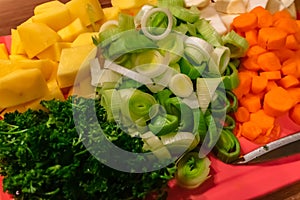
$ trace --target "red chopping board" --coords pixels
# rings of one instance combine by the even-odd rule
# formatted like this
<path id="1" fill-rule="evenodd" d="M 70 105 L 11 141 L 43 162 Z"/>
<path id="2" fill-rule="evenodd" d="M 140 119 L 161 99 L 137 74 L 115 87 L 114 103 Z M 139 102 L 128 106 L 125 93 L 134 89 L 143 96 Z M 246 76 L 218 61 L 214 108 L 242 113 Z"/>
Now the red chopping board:
<path id="1" fill-rule="evenodd" d="M 299 171 L 300 167 L 300 154 L 296 154 L 296 155 L 286 158 L 279 159 L 268 163 L 248 166 L 235 166 L 223 163 L 217 159 L 212 155 L 208 155 L 211 161 L 211 177 L 206 182 L 196 189 L 189 190 L 178 187 L 175 180 L 169 182 L 170 189 L 169 192 L 168 200 L 187 200 L 222 199 L 227 197 L 233 200 L 248 199 L 252 199 L 271 192 L 300 180 L 300 175 Z M 300 131 L 300 127 L 291 121 L 287 115 L 277 119 L 281 126 L 283 136 Z M 243 138 L 239 138 L 243 153 L 246 153 L 258 147 L 258 146 Z M 2 179 L 0 176 L 0 200 L 11 200 L 12 198 L 7 193 L 3 192 L 2 185 Z M 5 43 L 8 48 L 9 53 L 10 51 L 10 36 L 2 36 L 0 39 L 0 43 Z"/>

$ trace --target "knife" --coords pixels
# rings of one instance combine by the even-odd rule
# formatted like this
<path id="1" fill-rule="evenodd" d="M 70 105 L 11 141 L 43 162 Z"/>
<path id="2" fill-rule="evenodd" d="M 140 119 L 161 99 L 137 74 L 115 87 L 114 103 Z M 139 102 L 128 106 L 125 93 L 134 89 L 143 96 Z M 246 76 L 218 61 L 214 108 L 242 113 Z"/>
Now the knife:
<path id="1" fill-rule="evenodd" d="M 271 161 L 276 159 L 290 156 L 295 154 L 300 153 L 300 132 L 299 132 L 286 136 L 274 141 L 264 145 L 240 157 L 235 161 L 230 164 L 232 164 L 236 165 L 255 164 Z"/>

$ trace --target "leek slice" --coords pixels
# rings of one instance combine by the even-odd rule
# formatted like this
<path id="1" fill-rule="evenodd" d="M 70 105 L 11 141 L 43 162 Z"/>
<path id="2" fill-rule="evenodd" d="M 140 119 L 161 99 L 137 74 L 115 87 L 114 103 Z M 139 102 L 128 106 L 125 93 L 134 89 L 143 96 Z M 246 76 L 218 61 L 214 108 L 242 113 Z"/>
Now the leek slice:
<path id="1" fill-rule="evenodd" d="M 155 135 L 160 136 L 176 131 L 176 130 L 178 127 L 179 122 L 178 121 L 178 117 L 174 115 L 168 114 L 164 114 L 166 115 L 158 115 L 151 119 L 151 121 L 148 125 L 150 131 L 152 131 Z"/>
<path id="2" fill-rule="evenodd" d="M 172 29 L 173 23 L 172 15 L 168 9 L 164 8 L 152 8 L 154 9 L 150 9 L 142 18 L 141 23 L 141 29 L 145 36 L 153 40 L 159 40 L 164 38 L 170 33 Z M 148 21 L 152 15 L 159 12 L 164 13 L 167 17 L 168 19 L 168 23 L 167 27 L 164 32 L 158 35 L 154 34 L 153 34 L 149 32 Z"/>
<path id="3" fill-rule="evenodd" d="M 238 87 L 239 84 L 238 71 L 235 66 L 232 62 L 229 62 L 228 67 L 226 69 L 224 77 L 223 75 L 222 78 L 223 84 L 225 89 L 227 90 L 231 90 L 237 87 Z"/>
<path id="4" fill-rule="evenodd" d="M 238 140 L 234 134 L 229 130 L 224 129 L 221 133 L 219 138 L 214 148 L 213 149 L 213 153 L 222 161 L 226 163 L 229 163 L 235 161 L 240 155 L 240 144 Z"/>
<path id="5" fill-rule="evenodd" d="M 212 54 L 212 59 L 216 64 L 219 70 L 219 73 L 222 74 L 224 73 L 229 63 L 230 59 L 230 49 L 227 47 L 223 46 L 219 46 L 215 48 Z"/>
<path id="6" fill-rule="evenodd" d="M 177 96 L 182 97 L 186 97 L 190 96 L 193 92 L 193 84 L 191 80 L 187 75 L 183 74 L 179 73 L 181 74 L 177 74 L 172 77 L 169 83 L 169 89 Z"/>
<path id="7" fill-rule="evenodd" d="M 246 39 L 242 37 L 234 31 L 233 30 L 226 34 L 227 35 L 222 36 L 223 44 L 230 49 L 230 52 L 231 58 L 238 58 L 243 57 L 248 49 L 249 45 Z"/>
<path id="8" fill-rule="evenodd" d="M 99 33 L 111 28 L 118 28 L 119 24 L 120 23 L 116 20 L 109 20 L 107 21 L 101 25 L 100 30 L 99 28 Z"/>
<path id="9" fill-rule="evenodd" d="M 112 95 L 115 90 L 116 89 L 109 89 L 107 90 L 103 90 L 101 94 L 101 98 L 100 102 L 102 106 L 103 106 L 106 111 L 107 115 L 107 120 L 110 121 L 114 121 L 114 118 L 113 113 L 111 109 L 112 103 Z"/>
<path id="10" fill-rule="evenodd" d="M 169 8 L 172 14 L 177 18 L 185 22 L 193 23 L 197 21 L 199 19 L 200 13 L 199 9 L 198 8 L 193 6 L 190 8 L 189 9 L 181 6 L 171 6 Z"/>
<path id="11" fill-rule="evenodd" d="M 146 5 L 142 6 L 142 7 L 134 18 L 134 23 L 136 28 L 138 28 L 142 25 L 141 24 L 142 19 L 147 12 L 153 8 L 155 8 L 151 5 Z"/>
<path id="12" fill-rule="evenodd" d="M 130 78 L 142 84 L 146 85 L 151 84 L 149 85 L 153 84 L 152 80 L 148 77 L 138 73 L 132 70 L 128 69 L 113 62 L 108 60 L 105 60 L 104 67 L 105 68 L 109 69 L 118 73 L 122 75 Z"/>
<path id="13" fill-rule="evenodd" d="M 178 185 L 184 188 L 186 188 L 191 189 L 196 188 L 209 178 L 210 168 L 210 164 L 211 164 L 210 160 L 206 157 L 200 159 L 198 153 L 194 152 L 190 152 L 186 154 L 181 158 L 180 159 L 177 164 L 177 170 L 175 174 L 175 177 Z"/>
<path id="14" fill-rule="evenodd" d="M 158 0 L 157 3 L 158 6 L 161 7 L 170 7 L 175 6 L 184 7 L 184 0 L 166 0 L 168 1 L 164 0 Z"/>
<path id="15" fill-rule="evenodd" d="M 196 91 L 199 105 L 202 111 L 203 112 L 205 113 L 215 93 L 215 92 L 222 81 L 222 79 L 220 78 L 197 78 L 196 87 Z"/>
<path id="16" fill-rule="evenodd" d="M 171 33 L 163 39 L 157 42 L 157 43 L 159 50 L 161 50 L 163 54 L 167 54 L 169 59 L 169 63 L 172 64 L 177 63 L 183 55 L 184 53 L 184 42 L 182 36 L 176 33 Z"/>
<path id="17" fill-rule="evenodd" d="M 122 12 L 117 16 L 119 16 L 118 20 L 119 28 L 121 32 L 129 30 L 131 30 L 135 29 L 134 18 L 134 17 L 128 14 L 122 13 Z"/>
<path id="18" fill-rule="evenodd" d="M 222 46 L 222 38 L 219 34 L 214 28 L 207 20 L 202 18 L 203 19 L 199 19 L 196 23 L 195 21 L 195 27 L 196 27 L 198 32 L 200 33 L 204 40 L 216 47 L 218 46 Z"/>
<path id="19" fill-rule="evenodd" d="M 157 76 L 162 74 L 167 68 L 165 65 L 168 63 L 164 63 L 164 59 L 163 57 L 158 51 L 154 50 L 147 50 L 149 51 L 144 51 L 136 55 L 135 62 L 135 70 L 141 74 L 150 78 L 153 78 Z"/>

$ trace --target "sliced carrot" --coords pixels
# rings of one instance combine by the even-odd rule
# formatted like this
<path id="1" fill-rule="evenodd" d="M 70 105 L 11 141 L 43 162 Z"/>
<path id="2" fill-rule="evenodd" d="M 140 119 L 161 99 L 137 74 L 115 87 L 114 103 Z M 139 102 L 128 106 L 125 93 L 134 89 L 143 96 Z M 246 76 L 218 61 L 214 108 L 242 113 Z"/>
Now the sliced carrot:
<path id="1" fill-rule="evenodd" d="M 280 61 L 276 55 L 272 52 L 267 52 L 258 56 L 257 61 L 257 63 L 263 71 L 276 71 L 281 69 L 281 65 Z"/>
<path id="2" fill-rule="evenodd" d="M 266 88 L 268 83 L 268 79 L 264 76 L 256 76 L 252 77 L 251 91 L 255 94 L 257 94 L 263 92 Z"/>
<path id="3" fill-rule="evenodd" d="M 240 99 L 240 102 L 241 106 L 245 107 L 250 113 L 258 111 L 262 107 L 261 103 L 261 99 L 259 95 L 255 95 L 250 93 L 246 95 Z"/>
<path id="4" fill-rule="evenodd" d="M 267 50 L 258 45 L 252 45 L 254 46 L 250 46 L 247 51 L 246 54 L 246 56 L 250 57 L 255 56 L 257 56 L 263 53 L 267 52 Z"/>
<path id="5" fill-rule="evenodd" d="M 299 43 L 293 34 L 291 34 L 287 36 L 286 41 L 285 47 L 292 50 L 296 50 L 299 49 L 300 45 L 299 47 Z"/>
<path id="6" fill-rule="evenodd" d="M 256 126 L 255 122 L 251 121 L 247 121 L 242 124 L 242 136 L 243 136 L 248 139 L 252 141 L 256 139 L 257 137 L 263 133 L 261 128 L 260 128 L 257 126 Z"/>
<path id="7" fill-rule="evenodd" d="M 286 89 L 291 87 L 295 87 L 299 85 L 299 80 L 293 75 L 287 75 L 285 76 L 281 79 L 279 81 L 279 85 Z"/>
<path id="8" fill-rule="evenodd" d="M 231 24 L 234 29 L 238 29 L 240 31 L 245 32 L 256 28 L 257 26 L 257 15 L 253 13 L 243 13 L 233 19 L 232 24 Z"/>
<path id="9" fill-rule="evenodd" d="M 266 93 L 263 103 L 263 108 L 267 114 L 271 116 L 276 117 L 283 115 L 289 111 L 294 105 L 295 101 L 294 100 L 284 88 L 280 87 L 275 87 L 270 90 L 270 91 Z"/>
<path id="10" fill-rule="evenodd" d="M 299 31 L 300 31 L 300 29 L 298 25 L 294 19 L 292 18 L 288 18 L 287 17 L 279 19 L 274 22 L 274 26 L 279 28 L 279 29 L 283 30 L 287 33 L 289 34 L 293 34 Z"/>
<path id="11" fill-rule="evenodd" d="M 245 34 L 245 38 L 248 42 L 249 46 L 252 46 L 257 44 L 258 31 L 255 29 L 251 29 L 253 30 L 246 31 Z"/>
<path id="12" fill-rule="evenodd" d="M 287 91 L 292 98 L 294 99 L 295 103 L 300 103 L 300 87 L 297 87 L 293 88 L 288 88 Z"/>
<path id="13" fill-rule="evenodd" d="M 300 125 L 300 105 L 299 103 L 297 104 L 290 110 L 289 115 L 290 119 L 297 124 Z"/>
<path id="14" fill-rule="evenodd" d="M 273 17 L 271 13 L 267 10 L 265 9 L 261 6 L 258 6 L 254 8 L 249 12 L 252 13 L 256 14 L 258 19 L 257 26 L 260 28 L 265 27 L 269 27 L 273 25 Z"/>
<path id="15" fill-rule="evenodd" d="M 269 80 L 267 84 L 266 91 L 270 91 L 272 88 L 277 87 L 278 87 L 278 84 L 273 80 Z"/>
<path id="16" fill-rule="evenodd" d="M 239 99 L 244 95 L 250 92 L 252 77 L 249 73 L 245 72 L 239 72 L 238 76 L 239 78 L 239 82 L 240 82 L 237 88 L 233 89 L 233 92 L 237 97 Z"/>
<path id="17" fill-rule="evenodd" d="M 257 57 L 253 56 L 249 57 L 246 57 L 242 59 L 241 66 L 248 70 L 255 71 L 261 70 L 260 69 L 260 67 L 257 62 Z"/>
<path id="18" fill-rule="evenodd" d="M 284 18 L 292 18 L 291 14 L 286 10 L 279 10 L 281 11 L 276 11 L 273 15 L 273 23 L 276 23 L 277 20 L 282 20 Z"/>
<path id="19" fill-rule="evenodd" d="M 268 129 L 273 127 L 274 126 L 275 118 L 271 116 L 267 115 L 263 109 L 261 109 L 256 112 L 250 114 L 250 120 L 256 123 L 257 126 L 261 128 L 263 132 L 266 132 Z"/>
<path id="20" fill-rule="evenodd" d="M 295 57 L 293 57 L 289 59 L 284 62 L 283 62 L 282 66 L 281 71 L 283 75 L 296 75 L 297 71 L 297 63 L 295 59 L 293 58 Z"/>
<path id="21" fill-rule="evenodd" d="M 264 48 L 266 49 L 273 50 L 282 48 L 285 44 L 287 33 L 284 31 L 276 27 L 264 27 L 266 28 L 261 28 L 258 32 L 258 44 Z"/>
<path id="22" fill-rule="evenodd" d="M 241 137 L 242 129 L 242 123 L 236 122 L 236 125 L 233 131 L 233 132 L 236 136 L 237 137 Z"/>
<path id="23" fill-rule="evenodd" d="M 260 72 L 261 77 L 262 76 L 264 76 L 269 80 L 280 80 L 281 78 L 281 72 L 279 71 L 269 71 L 265 72 Z"/>
<path id="24" fill-rule="evenodd" d="M 265 134 L 262 134 L 257 137 L 254 141 L 254 143 L 256 143 L 262 145 L 278 139 L 280 137 L 281 129 L 279 124 L 278 123 L 274 123 L 274 126 L 268 129 Z"/>
<path id="25" fill-rule="evenodd" d="M 280 49 L 271 51 L 276 54 L 275 55 L 279 58 L 280 62 L 283 62 L 292 57 L 295 56 L 296 52 L 290 49 L 284 48 L 282 48 Z"/>
<path id="26" fill-rule="evenodd" d="M 250 117 L 250 113 L 249 113 L 248 109 L 242 106 L 240 106 L 234 114 L 235 118 L 238 122 L 244 122 L 249 121 Z"/>

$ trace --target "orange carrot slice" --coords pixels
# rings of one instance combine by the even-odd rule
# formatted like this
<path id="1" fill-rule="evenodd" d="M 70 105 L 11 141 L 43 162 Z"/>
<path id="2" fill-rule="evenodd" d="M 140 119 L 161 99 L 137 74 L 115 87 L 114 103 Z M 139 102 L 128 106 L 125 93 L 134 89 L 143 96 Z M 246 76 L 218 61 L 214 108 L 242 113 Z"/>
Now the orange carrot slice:
<path id="1" fill-rule="evenodd" d="M 244 122 L 249 121 L 250 117 L 250 113 L 249 113 L 248 109 L 242 106 L 240 106 L 234 114 L 235 118 L 238 122 Z"/>
<path id="2" fill-rule="evenodd" d="M 267 72 L 260 72 L 260 75 L 265 77 L 269 80 L 280 80 L 281 78 L 281 72 L 279 71 L 269 71 Z"/>
<path id="3" fill-rule="evenodd" d="M 252 45 L 254 46 L 250 46 L 247 51 L 246 54 L 246 56 L 250 57 L 255 56 L 257 56 L 266 52 L 267 52 L 267 50 L 258 45 Z"/>
<path id="4" fill-rule="evenodd" d="M 233 29 L 238 29 L 240 31 L 244 32 L 255 29 L 257 26 L 257 15 L 253 13 L 243 13 L 238 16 L 234 18 L 231 25 L 232 25 Z"/>
<path id="5" fill-rule="evenodd" d="M 250 113 L 258 111 L 262 107 L 261 103 L 261 99 L 259 95 L 255 95 L 250 93 L 251 94 L 248 94 L 241 98 L 240 101 L 241 106 L 245 107 Z"/>
<path id="6" fill-rule="evenodd" d="M 242 124 L 242 130 L 241 132 L 242 136 L 243 136 L 248 139 L 253 141 L 254 140 L 261 134 L 263 133 L 261 128 L 260 128 L 257 126 L 256 126 L 255 122 L 251 121 L 247 121 Z"/>
<path id="7" fill-rule="evenodd" d="M 263 103 L 263 108 L 267 114 L 274 117 L 278 117 L 285 114 L 286 113 L 293 107 L 295 102 L 294 100 L 284 88 L 280 87 L 275 87 L 270 90 L 270 91 L 266 93 Z"/>
<path id="8" fill-rule="evenodd" d="M 268 83 L 268 79 L 264 76 L 253 76 L 252 78 L 251 91 L 255 94 L 257 94 L 263 92 L 266 88 Z"/>
<path id="9" fill-rule="evenodd" d="M 267 52 L 258 56 L 257 62 L 260 67 L 263 71 L 276 71 L 281 69 L 281 65 L 280 61 L 276 55 L 272 52 Z"/>
<path id="10" fill-rule="evenodd" d="M 299 103 L 297 104 L 290 110 L 289 115 L 290 119 L 297 124 L 300 125 L 300 105 Z"/>
<path id="11" fill-rule="evenodd" d="M 287 75 L 285 76 L 281 79 L 279 81 L 279 85 L 286 89 L 292 87 L 298 86 L 299 84 L 299 80 L 293 75 Z"/>
<path id="12" fill-rule="evenodd" d="M 245 34 L 245 38 L 248 42 L 249 46 L 252 46 L 257 44 L 258 31 L 255 29 L 251 29 L 253 30 L 246 31 Z"/>
<path id="13" fill-rule="evenodd" d="M 285 46 L 286 36 L 287 38 L 287 33 L 284 31 L 276 27 L 264 27 L 266 28 L 261 28 L 258 32 L 258 44 L 264 48 L 271 50 L 279 49 Z"/>
<path id="14" fill-rule="evenodd" d="M 258 19 L 257 24 L 258 27 L 260 28 L 265 27 L 269 27 L 273 25 L 273 17 L 271 13 L 267 10 L 265 9 L 261 6 L 258 6 L 254 8 L 249 12 L 252 13 L 256 14 Z"/>

